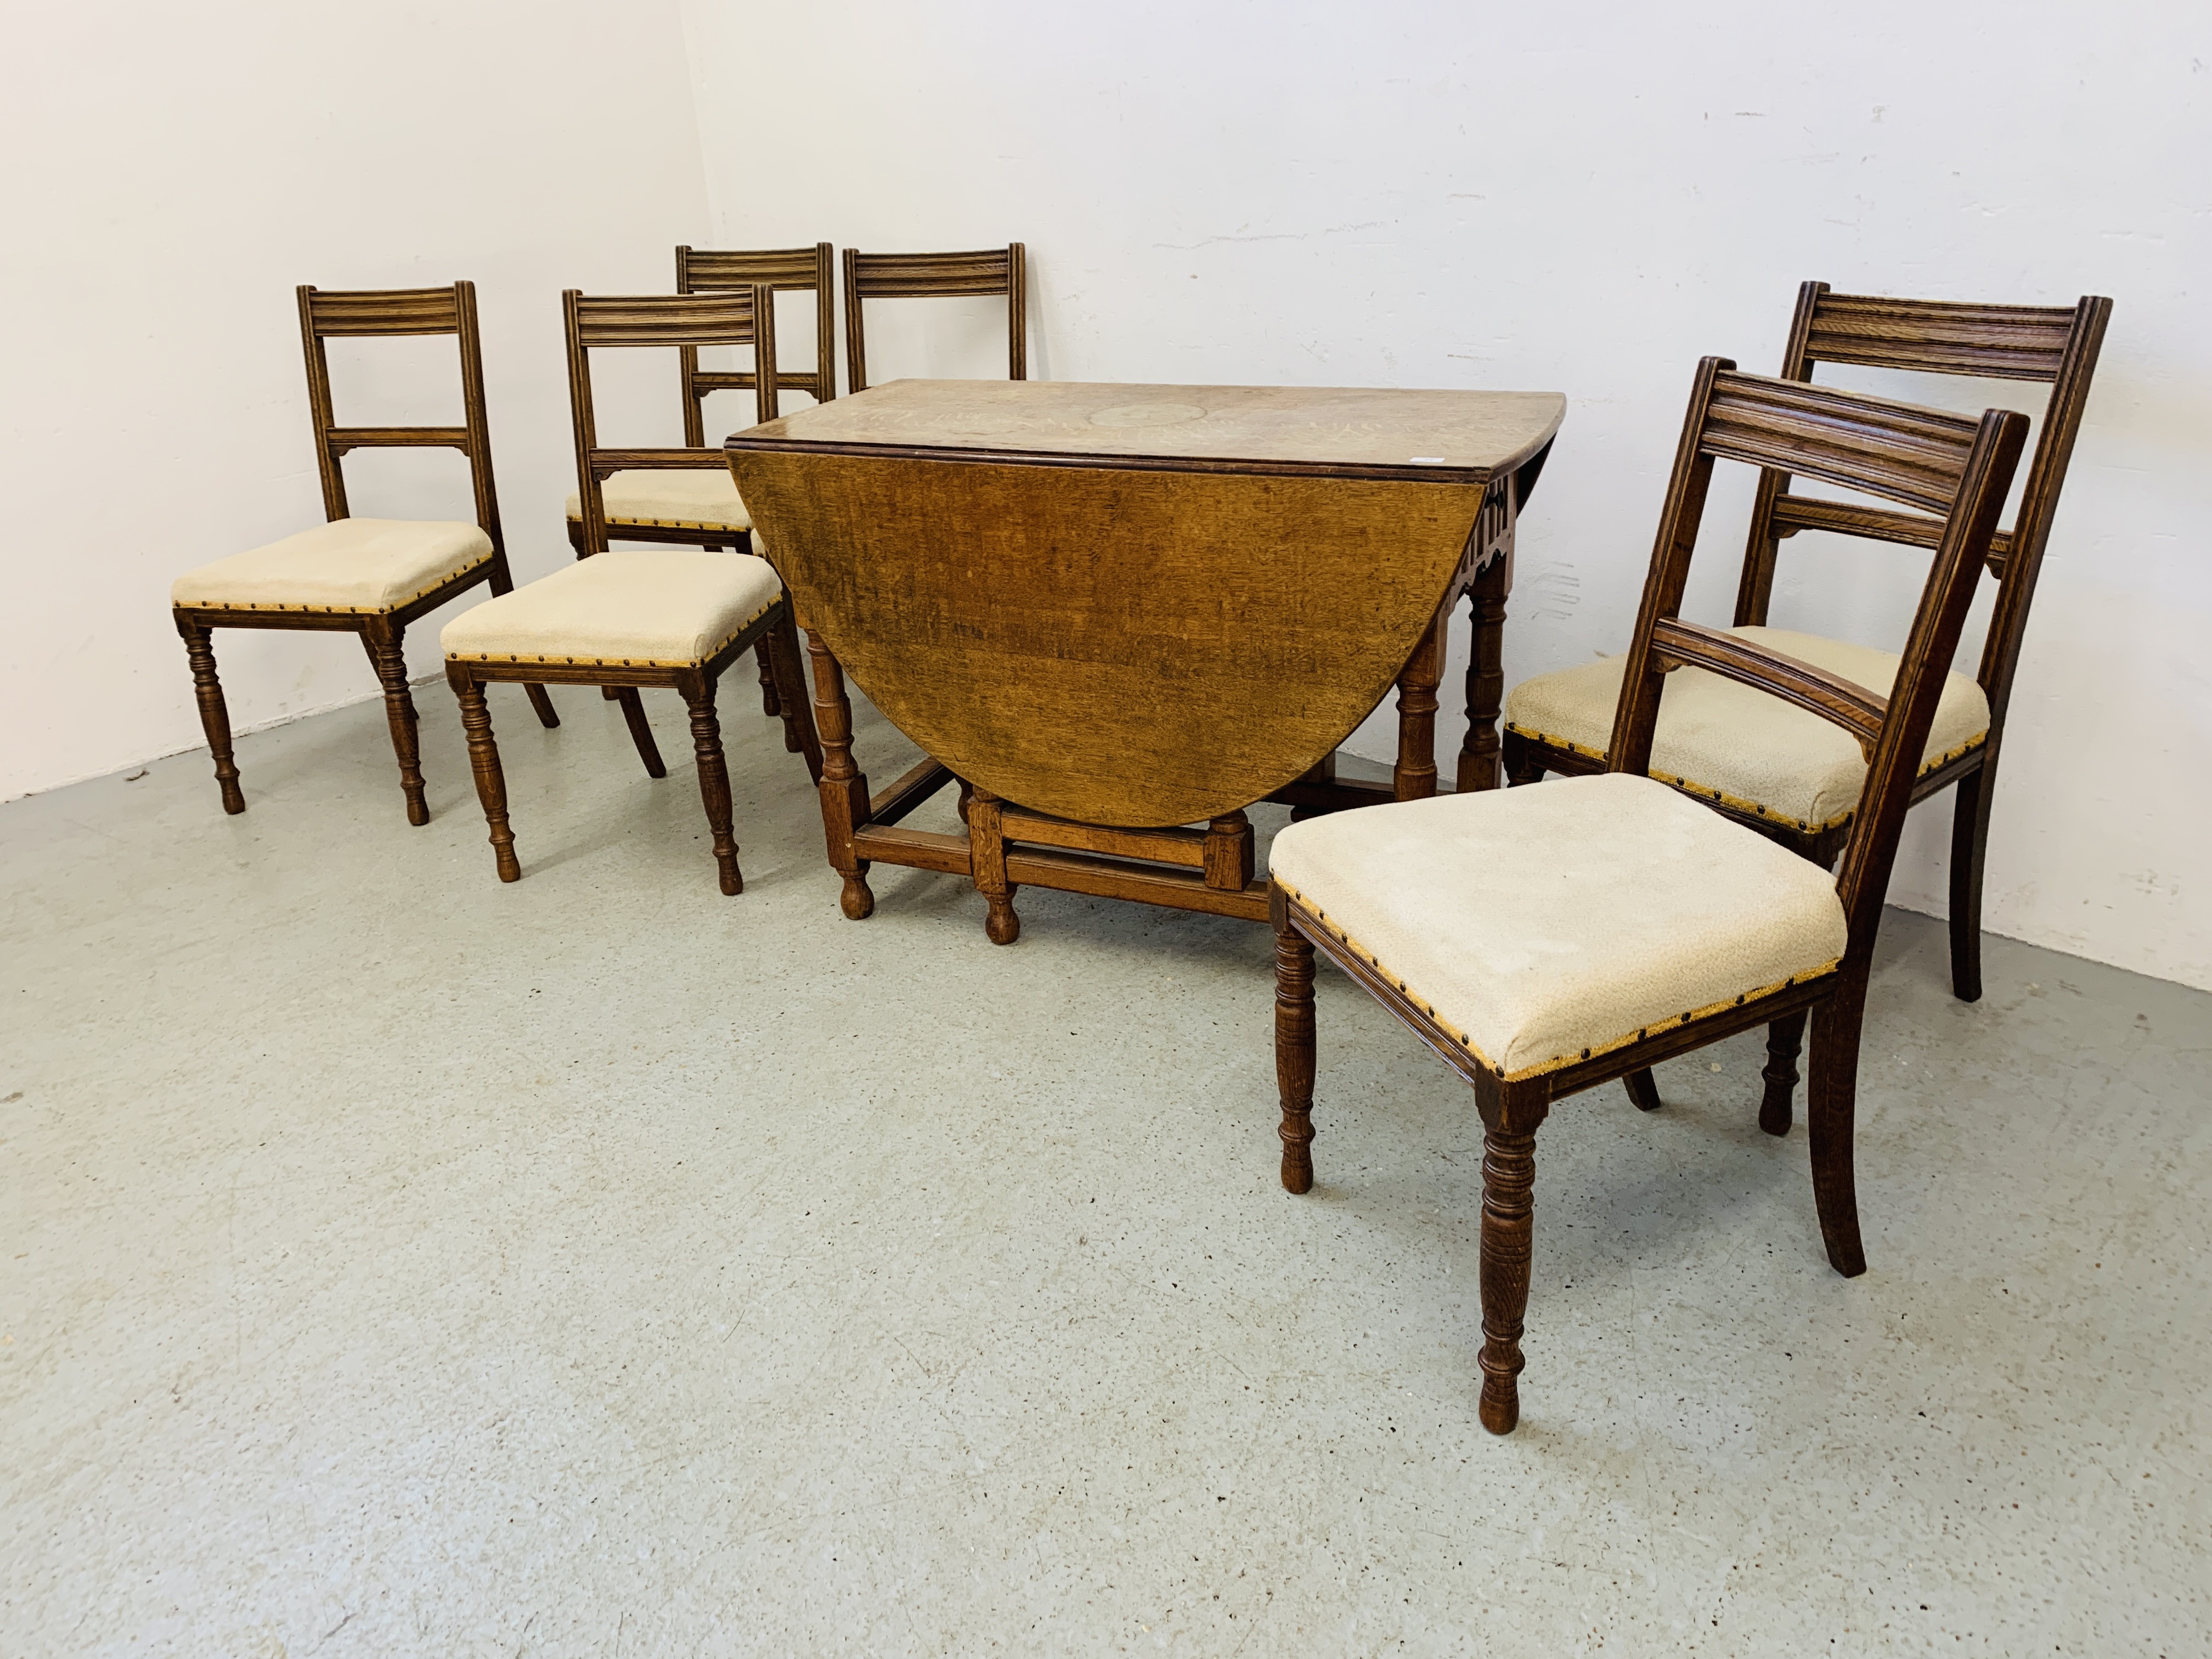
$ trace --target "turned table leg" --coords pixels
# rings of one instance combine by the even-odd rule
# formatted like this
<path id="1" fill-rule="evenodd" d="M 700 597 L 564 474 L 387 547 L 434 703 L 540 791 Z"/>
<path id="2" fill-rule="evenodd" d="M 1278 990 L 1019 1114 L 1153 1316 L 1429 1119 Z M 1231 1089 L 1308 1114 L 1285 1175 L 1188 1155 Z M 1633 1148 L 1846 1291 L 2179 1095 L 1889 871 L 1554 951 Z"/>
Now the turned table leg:
<path id="1" fill-rule="evenodd" d="M 840 905 L 847 918 L 860 921 L 872 914 L 874 901 L 866 879 L 868 863 L 858 857 L 854 840 L 855 829 L 867 822 L 870 805 L 866 779 L 855 764 L 852 753 L 852 714 L 842 668 L 819 635 L 809 630 L 805 638 L 813 668 L 815 725 L 822 752 L 819 788 L 829 860 L 844 879 Z"/>
<path id="2" fill-rule="evenodd" d="M 1510 561 L 1501 556 L 1476 579 L 1470 592 L 1472 629 L 1469 666 L 1465 679 L 1468 725 L 1457 763 L 1456 787 L 1462 792 L 1496 788 L 1499 781 L 1500 740 L 1498 726 L 1504 695 L 1502 650 Z"/>
<path id="3" fill-rule="evenodd" d="M 1393 772 L 1394 797 L 1399 802 L 1429 798 L 1437 793 L 1437 776 L 1435 751 L 1435 716 L 1439 705 L 1437 693 L 1442 678 L 1444 625 L 1448 613 L 1441 611 L 1426 629 L 1399 678 L 1399 751 Z"/>
<path id="4" fill-rule="evenodd" d="M 968 815 L 972 879 L 988 901 L 987 935 L 993 943 L 1007 946 L 1019 938 L 1020 922 L 1012 903 L 1017 889 L 1006 876 L 1006 846 L 1002 831 L 1002 801 L 996 796 L 979 788 L 972 792 Z"/>

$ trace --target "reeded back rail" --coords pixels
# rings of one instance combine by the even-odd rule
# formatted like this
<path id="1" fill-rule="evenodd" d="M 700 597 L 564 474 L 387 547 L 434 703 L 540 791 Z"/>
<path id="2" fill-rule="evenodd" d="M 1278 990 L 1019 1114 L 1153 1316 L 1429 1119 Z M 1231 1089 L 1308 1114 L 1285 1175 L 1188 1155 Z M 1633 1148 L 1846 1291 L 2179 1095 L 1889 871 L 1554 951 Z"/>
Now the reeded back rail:
<path id="1" fill-rule="evenodd" d="M 1009 380 L 1026 380 L 1026 255 L 1024 245 L 1017 241 L 1002 249 L 959 252 L 866 253 L 848 247 L 843 255 L 843 280 L 848 392 L 856 393 L 867 386 L 862 302 L 872 298 L 911 298 L 1006 295 L 1009 307 Z"/>

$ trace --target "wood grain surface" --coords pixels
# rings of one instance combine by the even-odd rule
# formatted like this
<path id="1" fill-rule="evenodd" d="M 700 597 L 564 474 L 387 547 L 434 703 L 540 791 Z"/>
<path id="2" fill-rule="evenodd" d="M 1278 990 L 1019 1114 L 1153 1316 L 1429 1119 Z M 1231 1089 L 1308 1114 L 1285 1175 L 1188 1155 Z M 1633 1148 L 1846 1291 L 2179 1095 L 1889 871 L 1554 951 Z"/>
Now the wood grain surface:
<path id="1" fill-rule="evenodd" d="M 1381 700 L 1433 621 L 1482 503 L 1482 489 L 1446 483 L 1055 466 L 846 453 L 771 453 L 744 447 L 761 428 L 732 441 L 737 481 L 806 628 L 823 640 L 848 675 L 902 731 L 961 778 L 1016 806 L 1090 824 L 1140 827 L 1196 823 L 1233 812 L 1297 779 L 1330 752 Z M 848 410 L 873 393 L 826 406 Z"/>
<path id="2" fill-rule="evenodd" d="M 908 380 L 894 381 L 823 406 L 801 410 L 731 438 L 731 450 L 915 453 L 935 450 L 1073 465 L 1100 460 L 1121 466 L 1200 470 L 1212 464 L 1240 470 L 1477 483 L 1531 459 L 1550 441 L 1564 416 L 1565 399 L 1553 392 L 1533 392 Z"/>

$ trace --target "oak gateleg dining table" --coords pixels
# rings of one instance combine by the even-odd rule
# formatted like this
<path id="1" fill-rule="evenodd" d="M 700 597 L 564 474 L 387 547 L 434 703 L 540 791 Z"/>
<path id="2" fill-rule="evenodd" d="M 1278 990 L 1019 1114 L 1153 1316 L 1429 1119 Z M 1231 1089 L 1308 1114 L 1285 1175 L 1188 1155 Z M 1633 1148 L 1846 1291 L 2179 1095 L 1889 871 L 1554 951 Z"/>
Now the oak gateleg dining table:
<path id="1" fill-rule="evenodd" d="M 988 901 L 987 933 L 1000 945 L 1017 939 L 1016 890 L 1031 885 L 1266 921 L 1267 882 L 1256 872 L 1249 805 L 1279 801 L 1302 815 L 1437 793 L 1435 721 L 1447 626 L 1462 597 L 1470 599 L 1473 636 L 1457 789 L 1498 787 L 1502 636 L 1517 516 L 1547 458 L 1565 403 L 1552 392 L 908 380 L 810 407 L 728 437 L 725 449 L 762 550 L 781 574 L 807 641 L 823 756 L 820 795 L 828 848 L 848 918 L 872 913 L 868 867 L 878 862 L 967 875 Z M 854 758 L 848 677 L 926 758 L 874 794 Z M 1364 777 L 1336 751 L 1395 685 L 1399 754 L 1389 778 Z M 923 803 L 957 784 L 963 831 L 945 834 L 905 824 Z"/>

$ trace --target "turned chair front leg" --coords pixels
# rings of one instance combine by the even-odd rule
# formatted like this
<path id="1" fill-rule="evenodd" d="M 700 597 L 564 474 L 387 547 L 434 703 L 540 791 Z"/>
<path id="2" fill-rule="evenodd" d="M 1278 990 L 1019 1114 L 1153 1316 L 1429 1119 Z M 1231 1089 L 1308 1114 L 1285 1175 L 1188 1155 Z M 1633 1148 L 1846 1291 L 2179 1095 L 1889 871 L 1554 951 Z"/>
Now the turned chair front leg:
<path id="1" fill-rule="evenodd" d="M 713 836 L 713 853 L 717 863 L 721 893 L 734 896 L 744 891 L 733 831 L 731 790 L 715 704 L 716 684 L 711 677 L 684 678 L 679 687 L 688 706 L 702 801 Z"/>
<path id="2" fill-rule="evenodd" d="M 1480 1281 L 1484 1341 L 1479 1360 L 1483 1376 L 1479 1407 L 1480 1420 L 1492 1433 L 1504 1435 L 1514 1430 L 1518 1421 L 1517 1377 L 1525 1363 L 1520 1345 L 1528 1292 L 1533 1234 L 1534 1130 L 1522 1132 L 1499 1127 L 1486 1132 L 1480 1240 Z"/>
<path id="3" fill-rule="evenodd" d="M 404 628 L 377 618 L 368 623 L 360 637 L 382 689 L 390 733 L 399 770 L 409 823 L 419 827 L 429 823 L 423 777 L 419 765 L 419 721 L 408 679 L 404 653 Z"/>
<path id="4" fill-rule="evenodd" d="M 514 837 L 509 825 L 502 770 L 492 732 L 483 686 L 458 664 L 448 663 L 448 677 L 457 696 L 477 793 L 487 820 L 499 878 L 505 883 L 519 880 L 520 870 L 514 848 Z"/>
<path id="5" fill-rule="evenodd" d="M 1276 983 L 1274 1047 L 1281 1115 L 1279 1133 L 1282 1145 L 1280 1177 L 1286 1192 L 1307 1194 L 1313 1183 L 1311 1108 L 1316 1067 L 1316 1042 L 1314 990 L 1315 952 L 1313 945 L 1286 921 L 1278 920 L 1275 936 Z"/>
<path id="6" fill-rule="evenodd" d="M 198 709 L 210 750 L 223 811 L 231 816 L 243 812 L 246 805 L 234 760 L 232 736 L 224 696 L 217 673 L 210 628 L 179 617 L 176 624 L 186 647 Z"/>
<path id="7" fill-rule="evenodd" d="M 1763 1094 L 1759 1114 L 1759 1125 L 1764 1132 L 1778 1137 L 1788 1134 L 1794 1117 L 1794 1092 L 1801 1077 L 1796 1067 L 1807 1022 L 1807 1012 L 1800 1011 L 1772 1022 L 1768 1027 L 1767 1064 L 1762 1070 Z"/>

